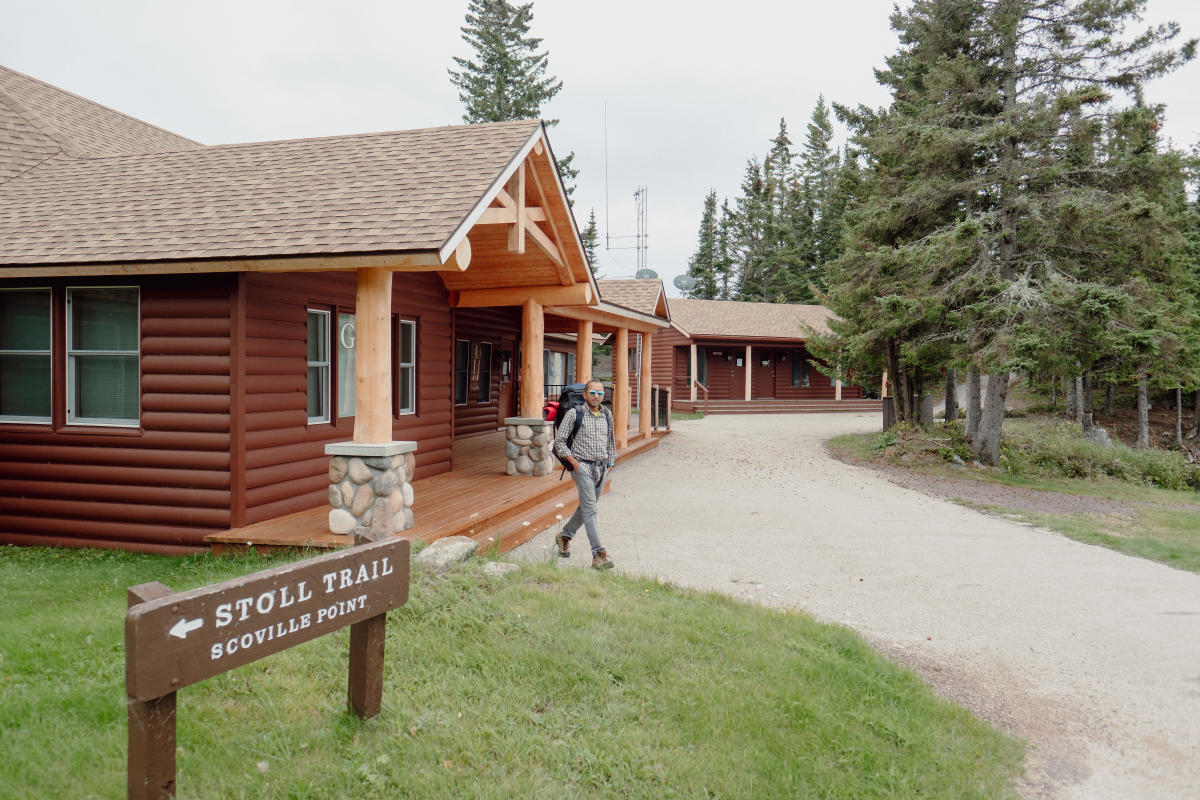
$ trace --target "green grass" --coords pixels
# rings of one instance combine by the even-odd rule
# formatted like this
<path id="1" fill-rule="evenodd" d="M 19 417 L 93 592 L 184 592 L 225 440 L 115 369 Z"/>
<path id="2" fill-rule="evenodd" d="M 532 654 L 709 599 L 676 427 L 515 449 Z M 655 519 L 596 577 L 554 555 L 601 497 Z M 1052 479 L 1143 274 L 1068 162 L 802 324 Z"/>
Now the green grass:
<path id="1" fill-rule="evenodd" d="M 383 712 L 364 722 L 345 712 L 347 631 L 324 637 L 184 689 L 179 693 L 178 794 L 191 798 L 533 798 L 596 797 L 631 798 L 1011 798 L 1022 746 L 933 695 L 915 675 L 886 661 L 846 629 L 819 624 L 803 614 L 770 610 L 643 580 L 544 565 L 527 566 L 505 579 L 486 579 L 475 561 L 444 577 L 415 571 L 410 604 L 389 614 Z M 0 582 L 7 612 L 0 617 L 0 726 L 7 755 L 0 763 L 0 796 L 8 798 L 111 798 L 124 794 L 125 724 L 122 633 L 126 586 L 157 579 L 179 591 L 263 568 L 259 557 L 170 559 L 113 552 L 2 548 Z"/>
<path id="2" fill-rule="evenodd" d="M 885 463 L 935 475 L 1124 502 L 1130 511 L 1119 519 L 1104 513 L 1047 514 L 1020 507 L 1018 497 L 1009 506 L 983 505 L 964 499 L 958 501 L 1055 530 L 1079 541 L 1094 544 L 1189 571 L 1200 572 L 1200 493 L 1191 488 L 1200 477 L 1200 469 L 1187 463 L 1180 453 L 1160 450 L 1140 451 L 1118 444 L 1108 449 L 1083 440 L 1076 427 L 1057 418 L 1034 417 L 1006 421 L 1001 460 L 1003 471 L 950 468 L 948 461 L 953 453 L 970 463 L 970 454 L 958 428 L 939 426 L 930 432 L 901 427 L 884 433 L 846 435 L 829 441 L 830 449 L 854 460 Z"/>

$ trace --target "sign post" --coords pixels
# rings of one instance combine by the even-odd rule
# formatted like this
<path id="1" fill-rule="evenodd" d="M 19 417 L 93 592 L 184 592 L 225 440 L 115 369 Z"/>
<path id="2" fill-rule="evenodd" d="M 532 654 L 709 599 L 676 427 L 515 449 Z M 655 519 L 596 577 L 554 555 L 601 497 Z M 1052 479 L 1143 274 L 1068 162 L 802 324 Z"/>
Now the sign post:
<path id="1" fill-rule="evenodd" d="M 410 546 L 408 540 L 389 538 L 178 594 L 158 582 L 129 588 L 130 607 L 126 615 L 126 684 L 129 718 L 128 793 L 130 800 L 172 798 L 175 791 L 175 692 L 180 688 L 351 625 L 348 704 L 360 718 L 376 716 L 381 708 L 386 612 L 408 600 Z"/>

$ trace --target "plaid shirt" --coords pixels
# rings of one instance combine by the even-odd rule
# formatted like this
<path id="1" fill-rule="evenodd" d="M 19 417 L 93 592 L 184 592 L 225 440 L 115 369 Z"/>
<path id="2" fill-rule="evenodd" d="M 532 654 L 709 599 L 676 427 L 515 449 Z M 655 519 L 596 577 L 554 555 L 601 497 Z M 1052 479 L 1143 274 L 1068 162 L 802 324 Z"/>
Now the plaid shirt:
<path id="1" fill-rule="evenodd" d="M 573 407 L 567 411 L 558 429 L 555 439 L 554 450 L 560 456 L 565 458 L 568 452 L 578 460 L 598 462 L 605 465 L 615 462 L 615 444 L 610 421 L 610 411 L 602 406 L 598 414 L 591 413 L 585 406 L 577 410 L 583 414 L 582 423 L 571 447 L 567 447 L 566 441 L 574 427 L 577 409 Z"/>

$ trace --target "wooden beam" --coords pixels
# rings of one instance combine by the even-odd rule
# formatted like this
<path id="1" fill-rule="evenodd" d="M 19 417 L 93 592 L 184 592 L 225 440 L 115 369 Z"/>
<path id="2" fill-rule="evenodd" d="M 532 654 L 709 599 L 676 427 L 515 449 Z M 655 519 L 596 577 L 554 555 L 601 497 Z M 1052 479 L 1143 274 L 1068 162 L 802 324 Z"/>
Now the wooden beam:
<path id="1" fill-rule="evenodd" d="M 543 361 L 544 339 L 544 314 L 542 305 L 535 300 L 529 298 L 523 305 L 522 318 L 520 415 L 527 418 L 541 418 L 544 401 L 544 380 Z"/>
<path id="2" fill-rule="evenodd" d="M 604 311 L 591 306 L 555 306 L 545 308 L 546 312 L 558 316 L 576 320 L 586 320 L 602 326 L 611 327 L 614 331 L 621 327 L 640 332 L 654 332 L 664 326 L 644 322 Z"/>
<path id="3" fill-rule="evenodd" d="M 539 205 L 547 211 L 548 217 L 547 223 L 550 227 L 557 258 L 551 256 L 558 268 L 560 279 L 565 286 L 576 282 L 574 275 L 566 262 L 566 257 L 561 248 L 563 238 L 556 223 L 551 215 L 547 195 L 543 187 L 536 168 L 531 168 L 530 172 Z M 544 244 L 537 239 L 537 234 L 543 233 L 534 226 L 529 226 L 538 232 L 534 236 L 535 240 L 545 248 Z M 565 196 L 562 202 L 566 202 Z"/>
<path id="4" fill-rule="evenodd" d="M 487 208 L 476 222 L 475 225 L 513 224 L 516 220 L 516 214 L 513 209 L 495 206 Z M 535 222 L 544 222 L 547 218 L 545 210 L 537 206 L 527 206 L 525 212 L 527 220 Z"/>
<path id="5" fill-rule="evenodd" d="M 629 421 L 629 404 L 630 396 L 629 387 L 628 328 L 618 328 L 613 348 L 614 395 L 612 406 L 616 444 L 617 449 L 627 446 Z"/>
<path id="6" fill-rule="evenodd" d="M 592 346 L 593 322 L 581 320 L 577 322 L 576 359 L 576 382 L 586 382 L 592 378 Z"/>
<path id="7" fill-rule="evenodd" d="M 392 441 L 391 362 L 391 320 L 392 274 L 389 270 L 371 269 L 360 269 L 357 275 L 356 309 L 355 382 L 355 415 L 353 443 L 380 443 Z"/>
<path id="8" fill-rule="evenodd" d="M 652 365 L 651 355 L 653 334 L 647 333 L 642 333 L 641 362 L 641 383 L 639 389 L 639 432 L 645 436 L 649 435 L 651 431 L 652 413 L 651 379 Z"/>
<path id="9" fill-rule="evenodd" d="M 533 299 L 542 305 L 589 305 L 592 300 L 591 287 L 587 284 L 576 284 L 572 286 L 536 286 L 486 289 L 468 289 L 452 293 L 451 306 L 461 308 L 508 306 L 524 305 L 528 299 Z"/>
<path id="10" fill-rule="evenodd" d="M 567 269 L 557 246 L 543 231 L 534 224 L 529 224 L 526 229 L 536 243 L 555 265 L 564 285 L 569 285 L 575 283 L 574 278 Z"/>
<path id="11" fill-rule="evenodd" d="M 0 265 L 0 278 L 71 277 L 152 274 L 187 274 L 245 272 L 263 272 L 276 273 L 308 271 L 358 270 L 364 268 L 384 268 L 404 272 L 437 271 L 447 268 L 439 261 L 436 251 L 423 251 L 418 253 L 345 256 L 300 256 L 296 257 L 229 259 L 95 264 L 68 264 L 25 266 Z"/>
<path id="12" fill-rule="evenodd" d="M 526 169 L 523 161 L 510 180 L 509 189 L 515 202 L 515 220 L 513 226 L 509 228 L 508 247 L 509 252 L 521 254 L 525 253 L 526 211 Z"/>
<path id="13" fill-rule="evenodd" d="M 439 271 L 452 272 L 462 272 L 466 270 L 471 262 L 472 254 L 472 246 L 468 237 L 464 236 L 462 240 L 451 254 L 445 263 Z"/>

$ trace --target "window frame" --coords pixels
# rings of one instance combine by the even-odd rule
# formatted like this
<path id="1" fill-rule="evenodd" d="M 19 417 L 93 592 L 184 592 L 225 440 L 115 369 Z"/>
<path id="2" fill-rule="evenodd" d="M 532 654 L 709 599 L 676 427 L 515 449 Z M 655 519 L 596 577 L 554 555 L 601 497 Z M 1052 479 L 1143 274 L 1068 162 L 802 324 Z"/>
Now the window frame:
<path id="1" fill-rule="evenodd" d="M 396 378 L 394 390 L 397 412 L 397 416 L 417 414 L 419 352 L 418 347 L 418 320 L 414 318 L 410 319 L 400 316 L 397 325 L 396 350 Z M 403 351 L 404 333 L 406 326 L 411 326 L 412 356 L 412 362 L 403 362 Z M 411 397 L 411 405 L 406 407 L 402 396 L 403 376 L 406 371 L 411 371 L 409 382 Z"/>
<path id="2" fill-rule="evenodd" d="M 20 356 L 45 355 L 49 362 L 47 392 L 49 407 L 47 416 L 9 415 L 0 413 L 0 424 L 18 424 L 53 425 L 55 380 L 54 356 L 55 306 L 55 294 L 52 286 L 31 286 L 29 287 L 0 287 L 0 292 L 23 292 L 32 293 L 41 292 L 46 295 L 47 305 L 47 346 L 46 350 L 6 349 L 0 348 L 0 356 L 11 355 Z"/>
<path id="3" fill-rule="evenodd" d="M 306 381 L 308 381 L 308 371 L 316 367 L 324 370 L 324 379 L 319 381 L 319 389 L 322 396 L 323 416 L 308 416 L 307 425 L 326 424 L 332 423 L 332 372 L 333 368 L 332 355 L 332 310 L 318 308 L 306 307 L 306 346 L 308 342 L 307 320 L 314 315 L 324 317 L 324 361 L 313 362 L 308 360 L 306 347 Z M 308 409 L 307 399 L 312 389 L 310 381 L 306 389 L 306 414 Z"/>
<path id="4" fill-rule="evenodd" d="M 474 344 L 478 349 L 478 360 L 477 364 L 478 372 L 478 382 L 477 401 L 480 405 L 492 402 L 491 384 L 492 370 L 491 362 L 493 350 L 492 342 L 482 341 Z"/>
<path id="5" fill-rule="evenodd" d="M 80 285 L 64 287 L 64 302 L 65 306 L 63 347 L 65 367 L 65 422 L 67 426 L 130 428 L 140 428 L 141 422 L 141 325 L 141 285 Z M 99 356 L 134 357 L 137 367 L 137 408 L 136 417 L 132 419 L 99 417 L 81 417 L 76 413 L 74 398 L 77 385 L 77 359 L 81 356 Z M 75 348 L 72 326 L 74 315 L 72 300 L 73 293 L 113 289 L 135 291 L 135 309 L 136 313 L 134 334 L 137 342 L 137 350 L 80 350 Z"/>
<path id="6" fill-rule="evenodd" d="M 469 366 L 471 351 L 471 343 L 469 339 L 455 339 L 453 370 L 453 398 L 455 406 L 467 406 L 469 401 Z M 460 346 L 465 346 L 465 351 L 460 359 Z M 462 376 L 461 385 L 462 392 L 460 397 L 460 375 Z"/>

